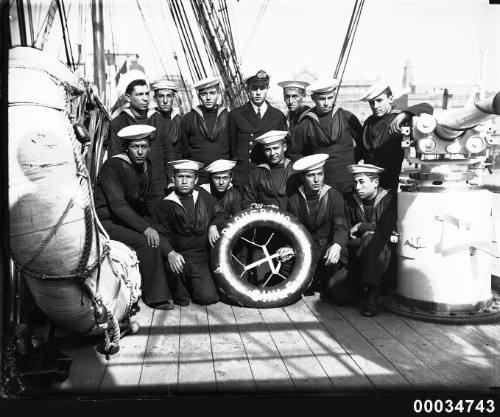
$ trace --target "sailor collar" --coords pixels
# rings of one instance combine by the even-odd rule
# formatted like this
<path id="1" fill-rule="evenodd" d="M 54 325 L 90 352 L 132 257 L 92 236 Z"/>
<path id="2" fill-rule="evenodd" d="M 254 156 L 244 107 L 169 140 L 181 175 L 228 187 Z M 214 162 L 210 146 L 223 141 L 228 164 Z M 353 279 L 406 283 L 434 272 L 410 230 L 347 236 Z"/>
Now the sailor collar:
<path id="1" fill-rule="evenodd" d="M 270 171 L 271 168 L 270 168 L 269 164 L 265 163 L 263 163 L 256 166 L 258 168 L 262 168 L 266 169 Z M 286 168 L 291 161 L 287 158 L 285 158 L 284 163 L 284 169 Z"/>
<path id="2" fill-rule="evenodd" d="M 154 108 L 152 109 L 148 109 L 148 111 L 146 117 L 147 118 L 151 117 L 152 115 L 156 113 L 156 109 Z M 130 116 L 136 119 L 136 117 L 132 112 L 130 109 L 131 108 L 127 108 L 123 110 L 126 113 Z"/>
<path id="3" fill-rule="evenodd" d="M 298 189 L 299 193 L 305 201 L 306 203 L 307 212 L 309 213 L 310 212 L 309 207 L 307 204 L 307 199 L 303 185 L 301 185 Z M 323 184 L 323 186 L 320 191 L 318 201 L 326 194 L 331 187 L 329 185 L 325 184 Z"/>
<path id="4" fill-rule="evenodd" d="M 211 187 L 210 183 L 205 183 L 200 185 L 200 188 L 202 188 L 206 191 L 211 194 Z M 232 181 L 227 188 L 226 191 L 226 192 L 231 188 L 233 187 Z"/>
<path id="5" fill-rule="evenodd" d="M 381 200 L 389 193 L 386 189 L 379 189 L 377 195 L 374 200 L 373 207 L 376 207 Z M 362 200 L 354 193 L 353 196 L 355 200 L 358 204 L 364 215 L 364 205 Z"/>
<path id="6" fill-rule="evenodd" d="M 300 115 L 297 123 L 300 123 L 304 118 L 308 117 L 314 120 L 318 123 L 320 123 L 318 115 L 313 111 L 315 109 L 313 108 L 305 111 Z M 338 108 L 336 105 L 333 109 L 331 117 L 333 119 L 334 116 L 338 110 Z"/>
<path id="7" fill-rule="evenodd" d="M 178 196 L 174 190 L 163 199 L 164 200 L 172 201 L 172 202 L 176 203 L 182 207 L 183 208 L 184 208 Z M 199 193 L 197 190 L 193 190 L 192 195 L 194 202 L 194 204 L 196 204 L 198 197 Z"/>
<path id="8" fill-rule="evenodd" d="M 175 109 L 173 108 L 170 115 L 170 119 L 173 120 L 178 114 L 180 117 L 180 113 L 178 109 Z M 155 112 L 159 112 L 157 113 L 162 114 L 158 107 L 154 107 Z M 149 118 L 149 115 L 148 116 Z"/>
<path id="9" fill-rule="evenodd" d="M 193 107 L 192 110 L 199 114 L 202 118 L 203 120 L 204 118 L 204 116 L 202 111 L 200 107 L 201 106 L 195 106 L 197 107 Z M 218 109 L 217 113 L 217 117 L 219 117 L 222 112 L 227 109 L 223 106 L 220 106 Z"/>

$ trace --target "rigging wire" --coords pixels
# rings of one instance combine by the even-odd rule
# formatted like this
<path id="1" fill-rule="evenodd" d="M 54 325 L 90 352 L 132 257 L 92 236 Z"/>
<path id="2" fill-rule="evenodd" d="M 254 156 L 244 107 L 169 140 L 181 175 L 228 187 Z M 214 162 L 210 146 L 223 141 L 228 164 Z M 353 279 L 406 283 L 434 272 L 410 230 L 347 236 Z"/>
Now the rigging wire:
<path id="1" fill-rule="evenodd" d="M 203 70 L 202 75 L 203 73 L 202 77 L 207 77 L 207 73 L 201 56 L 196 42 L 194 42 L 195 38 L 191 28 L 191 26 L 187 17 L 187 15 L 185 11 L 184 6 L 182 1 L 180 1 L 180 3 L 186 24 L 189 30 L 190 35 L 191 36 L 187 39 L 194 44 L 194 50 L 196 51 L 199 61 L 199 65 L 202 70 Z"/>
<path id="2" fill-rule="evenodd" d="M 35 41 L 34 36 L 33 17 L 32 12 L 32 8 L 31 1 L 29 0 L 27 0 L 27 4 L 28 16 L 30 32 L 31 46 L 34 47 Z"/>
<path id="3" fill-rule="evenodd" d="M 269 0 L 265 0 L 265 2 L 261 7 L 255 21 L 253 26 L 250 32 L 249 37 L 246 42 L 242 53 L 241 58 L 243 59 L 247 52 L 251 43 L 252 43 L 253 39 L 262 20 L 265 11 L 269 2 Z"/>
<path id="4" fill-rule="evenodd" d="M 136 0 L 136 3 L 138 7 L 143 21 L 147 31 L 151 39 L 153 46 L 155 50 L 158 55 L 158 60 L 165 74 L 167 72 L 165 67 L 163 63 L 163 58 L 162 60 L 161 55 L 158 49 L 155 41 L 153 37 L 148 24 L 147 23 L 141 7 L 139 1 L 140 0 Z"/>
<path id="5" fill-rule="evenodd" d="M 75 66 L 72 54 L 71 45 L 69 38 L 69 34 L 67 30 L 67 19 L 64 7 L 64 3 L 63 0 L 56 0 L 60 18 L 62 31 L 63 39 L 67 61 L 67 65 L 71 67 L 74 71 Z"/>
<path id="6" fill-rule="evenodd" d="M 186 61 L 187 62 L 189 71 L 190 71 L 191 79 L 194 83 L 194 80 L 202 78 L 196 66 L 195 60 L 191 50 L 190 50 L 186 40 L 186 34 L 184 33 L 184 29 L 181 25 L 177 10 L 174 6 L 173 0 L 169 0 L 169 6 L 178 34 L 183 50 Z"/>
<path id="7" fill-rule="evenodd" d="M 364 3 L 365 0 L 356 0 L 355 4 L 344 42 L 336 69 L 335 68 L 334 78 L 337 78 L 341 68 L 343 64 L 343 66 L 340 77 L 334 100 L 334 105 L 335 105 L 343 79 L 344 74 L 350 54 L 350 53 L 359 22 Z"/>

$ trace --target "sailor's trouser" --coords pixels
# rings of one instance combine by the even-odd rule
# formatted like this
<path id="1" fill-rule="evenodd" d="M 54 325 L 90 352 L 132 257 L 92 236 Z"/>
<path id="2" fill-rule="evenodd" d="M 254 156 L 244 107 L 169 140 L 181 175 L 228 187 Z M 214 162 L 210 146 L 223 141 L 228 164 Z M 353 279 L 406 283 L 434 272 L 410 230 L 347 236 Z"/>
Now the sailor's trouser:
<path id="1" fill-rule="evenodd" d="M 111 239 L 125 243 L 136 251 L 139 262 L 139 268 L 142 279 L 142 298 L 147 305 L 151 305 L 165 302 L 172 299 L 172 295 L 168 283 L 163 264 L 162 254 L 166 258 L 167 254 L 165 249 L 161 249 L 162 236 L 160 234 L 160 247 L 156 248 L 147 245 L 147 237 L 143 234 L 112 222 L 108 220 L 103 220 L 102 225 L 108 233 Z"/>
<path id="2" fill-rule="evenodd" d="M 169 280 L 170 287 L 172 288 L 174 304 L 182 305 L 188 305 L 191 298 L 196 304 L 207 305 L 215 303 L 219 301 L 219 296 L 208 265 L 208 261 L 202 262 L 196 262 L 189 260 L 184 256 L 186 262 L 183 266 L 183 273 L 175 273 L 170 267 L 168 261 L 165 261 L 165 266 Z"/>

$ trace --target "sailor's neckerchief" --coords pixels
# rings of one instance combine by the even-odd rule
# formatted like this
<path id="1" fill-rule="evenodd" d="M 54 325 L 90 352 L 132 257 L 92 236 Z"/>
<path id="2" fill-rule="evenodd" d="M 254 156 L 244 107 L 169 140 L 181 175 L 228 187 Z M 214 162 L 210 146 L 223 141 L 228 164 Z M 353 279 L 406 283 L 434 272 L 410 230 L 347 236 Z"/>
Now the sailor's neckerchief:
<path id="1" fill-rule="evenodd" d="M 324 183 L 318 194 L 318 201 L 317 206 L 316 215 L 312 222 L 309 222 L 309 218 L 306 218 L 306 223 L 310 223 L 309 224 L 310 229 L 316 229 L 322 226 L 324 219 L 327 215 L 326 210 L 326 206 L 328 203 L 328 199 L 323 198 L 328 192 L 332 188 L 328 185 Z M 306 209 L 309 216 L 310 212 L 309 206 L 307 202 L 307 197 L 303 185 L 298 188 L 299 195 L 303 198 Z M 318 216 L 324 216 L 319 223 L 319 225 L 317 224 Z M 323 205 L 323 207 L 319 206 Z"/>
<path id="2" fill-rule="evenodd" d="M 222 131 L 219 128 L 219 117 L 226 108 L 224 106 L 220 106 L 217 111 L 216 119 L 211 134 L 207 131 L 204 117 L 203 112 L 200 107 L 201 106 L 192 107 L 192 111 L 196 112 L 200 117 L 203 122 L 198 124 L 197 125 L 196 121 L 198 121 L 195 117 L 195 122 L 206 139 L 212 143 L 217 141 L 219 135 Z"/>
<path id="3" fill-rule="evenodd" d="M 279 187 L 276 191 L 276 196 L 278 199 L 279 194 L 279 190 L 285 185 L 288 179 L 284 174 Z M 256 168 L 263 168 L 269 171 L 270 173 L 271 169 L 271 168 L 269 164 L 266 163 L 262 163 L 258 165 L 257 164 Z M 291 161 L 287 158 L 285 158 L 283 164 L 283 170 L 285 171 L 288 165 Z M 271 178 L 271 185 L 274 186 L 274 185 Z"/>
<path id="4" fill-rule="evenodd" d="M 182 208 L 184 215 L 184 219 L 178 219 L 172 223 L 178 232 L 185 235 L 191 232 L 197 235 L 201 235 L 206 229 L 208 225 L 208 213 L 205 205 L 201 199 L 197 205 L 199 194 L 198 190 L 193 190 L 192 193 L 195 211 L 195 219 L 194 224 L 192 227 L 187 220 L 187 213 L 185 208 L 182 204 L 177 194 L 174 190 L 164 198 L 164 200 L 171 201 Z M 177 214 L 182 215 L 179 211 Z M 182 224 L 182 220 L 184 220 L 184 224 Z"/>
<path id="5" fill-rule="evenodd" d="M 377 194 L 374 201 L 373 206 L 374 210 L 378 204 L 388 193 L 387 189 L 380 188 L 377 190 Z M 365 222 L 371 222 L 369 218 L 368 220 L 365 215 L 364 207 L 362 199 L 361 199 L 354 193 L 353 195 L 354 199 L 357 203 L 360 208 L 361 211 Z"/>

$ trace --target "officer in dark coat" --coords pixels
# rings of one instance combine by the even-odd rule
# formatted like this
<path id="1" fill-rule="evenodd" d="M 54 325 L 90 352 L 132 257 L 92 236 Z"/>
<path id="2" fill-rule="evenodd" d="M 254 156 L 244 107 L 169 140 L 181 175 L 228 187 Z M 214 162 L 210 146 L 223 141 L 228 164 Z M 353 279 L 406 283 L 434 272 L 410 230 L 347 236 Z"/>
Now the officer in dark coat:
<path id="1" fill-rule="evenodd" d="M 229 115 L 228 109 L 216 103 L 220 100 L 220 83 L 219 79 L 215 77 L 202 79 L 194 85 L 198 93 L 198 97 L 201 104 L 195 107 L 188 113 L 184 117 L 181 124 L 182 157 L 188 159 L 207 165 L 218 159 L 229 159 L 229 153 L 228 119 Z M 199 184 L 208 183 L 208 175 L 204 172 L 199 172 Z"/>
<path id="2" fill-rule="evenodd" d="M 209 267 L 209 239 L 217 232 L 217 226 L 225 221 L 217 217 L 215 207 L 217 203 L 214 197 L 201 188 L 195 186 L 197 179 L 197 173 L 203 164 L 194 161 L 186 160 L 170 161 L 174 174 L 174 183 L 175 189 L 162 200 L 155 201 L 152 205 L 154 223 L 160 232 L 169 237 L 166 243 L 168 247 L 168 260 L 165 264 L 172 288 L 174 303 L 183 306 L 188 305 L 191 299 L 198 304 L 205 305 L 217 302 L 219 298 Z"/>
<path id="3" fill-rule="evenodd" d="M 321 153 L 329 154 L 329 159 L 325 162 L 324 171 L 325 175 L 324 182 L 343 194 L 352 190 L 352 177 L 346 172 L 346 167 L 354 163 L 354 144 L 361 135 L 362 129 L 360 122 L 355 115 L 341 108 L 334 106 L 335 91 L 339 83 L 335 79 L 321 80 L 310 86 L 312 93 L 312 98 L 315 103 L 315 108 L 302 114 L 299 118 L 298 123 L 292 133 L 289 157 L 294 161 L 303 156 Z"/>
<path id="4" fill-rule="evenodd" d="M 177 160 L 181 158 L 181 148 L 179 138 L 179 134 L 181 119 L 178 109 L 173 109 L 173 102 L 179 87 L 177 83 L 166 79 L 161 79 L 151 83 L 151 88 L 154 92 L 154 98 L 157 104 L 156 112 L 149 117 L 148 124 L 156 128 L 156 139 L 151 144 L 151 148 L 149 156 L 152 163 L 152 185 L 153 199 L 164 197 L 166 188 L 169 182 L 168 175 L 168 161 Z"/>
<path id="5" fill-rule="evenodd" d="M 150 96 L 150 90 L 144 73 L 138 70 L 132 70 L 122 75 L 119 82 L 118 89 L 118 94 L 124 97 L 127 103 L 127 107 L 121 109 L 119 113 L 111 122 L 109 129 L 107 151 L 108 158 L 122 152 L 122 141 L 116 134 L 123 128 L 130 125 L 139 124 L 149 124 L 148 119 L 156 111 L 153 109 L 149 110 Z"/>
<path id="6" fill-rule="evenodd" d="M 242 197 L 242 209 L 250 208 L 252 204 L 256 204 L 273 205 L 282 210 L 286 210 L 288 198 L 297 186 L 297 177 L 293 171 L 291 161 L 284 156 L 287 148 L 286 141 L 288 131 L 276 131 L 274 130 L 256 138 L 256 142 L 262 145 L 266 160 L 266 162 L 258 165 L 251 170 L 247 185 L 244 189 Z"/>
<path id="7" fill-rule="evenodd" d="M 220 159 L 215 161 L 211 164 L 203 169 L 209 176 L 209 182 L 201 185 L 200 188 L 202 188 L 215 197 L 217 204 L 216 210 L 219 210 L 226 221 L 228 221 L 242 211 L 241 202 L 241 196 L 238 190 L 232 185 L 232 170 L 236 164 L 236 161 L 224 160 Z"/>
<path id="8" fill-rule="evenodd" d="M 306 95 L 306 89 L 309 85 L 309 83 L 301 81 L 283 81 L 277 84 L 283 88 L 283 97 L 288 110 L 286 116 L 287 128 L 289 133 L 291 134 L 296 125 L 301 114 L 310 109 L 310 107 L 303 104 L 303 100 Z"/>
<path id="9" fill-rule="evenodd" d="M 361 161 L 378 166 L 385 169 L 380 175 L 380 186 L 397 192 L 404 153 L 401 143 L 403 138 L 400 127 L 405 123 L 411 126 L 411 117 L 419 116 L 423 113 L 433 114 L 433 107 L 425 102 L 409 107 L 402 112 L 391 108 L 395 97 L 387 81 L 382 81 L 370 86 L 360 99 L 362 101 L 368 101 L 373 114 L 367 118 L 363 126 L 363 133 L 356 147 L 356 161 Z"/>
<path id="10" fill-rule="evenodd" d="M 379 187 L 379 174 L 383 172 L 383 168 L 368 164 L 359 164 L 348 167 L 348 172 L 354 175 L 354 192 L 345 199 L 345 211 L 350 231 L 350 238 L 347 244 L 349 255 L 349 269 L 352 277 L 361 283 L 363 294 L 363 305 L 362 314 L 366 316 L 375 316 L 378 311 L 378 296 L 380 287 L 388 269 L 391 257 L 391 236 L 396 227 L 397 209 L 396 200 L 392 191 Z"/>
<path id="11" fill-rule="evenodd" d="M 266 161 L 261 147 L 257 146 L 254 139 L 272 130 L 286 130 L 286 122 L 284 114 L 279 110 L 273 107 L 265 100 L 268 91 L 270 78 L 267 73 L 261 70 L 255 75 L 250 77 L 245 81 L 250 99 L 248 103 L 235 109 L 230 112 L 229 121 L 230 153 L 230 159 L 238 161 L 238 165 L 233 169 L 233 182 L 236 187 L 242 189 L 248 181 L 250 170 L 258 164 Z"/>
<path id="12" fill-rule="evenodd" d="M 346 245 L 348 236 L 348 228 L 344 213 L 344 199 L 340 193 L 324 183 L 324 165 L 329 156 L 328 154 L 315 154 L 298 159 L 293 165 L 294 170 L 299 171 L 302 185 L 289 199 L 287 211 L 292 214 L 307 228 L 313 239 L 313 260 L 314 278 L 311 290 L 316 290 L 330 292 L 333 279 L 345 279 L 346 275 L 347 255 Z M 285 261 L 292 251 L 281 248 L 280 253 Z"/>
<path id="13" fill-rule="evenodd" d="M 123 144 L 123 152 L 107 159 L 100 171 L 96 182 L 94 199 L 97 215 L 111 239 L 122 242 L 133 248 L 137 253 L 142 280 L 142 296 L 145 303 L 153 308 L 168 309 L 173 308 L 172 297 L 167 281 L 162 259 L 162 252 L 166 258 L 168 253 L 165 246 L 166 240 L 153 226 L 148 214 L 148 205 L 150 201 L 151 183 L 151 163 L 148 158 L 149 148 L 149 136 L 156 129 L 148 125 L 132 125 L 119 130 L 118 135 Z"/>

